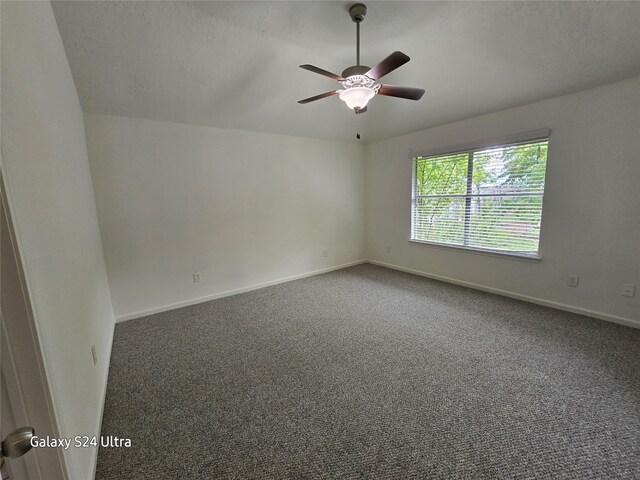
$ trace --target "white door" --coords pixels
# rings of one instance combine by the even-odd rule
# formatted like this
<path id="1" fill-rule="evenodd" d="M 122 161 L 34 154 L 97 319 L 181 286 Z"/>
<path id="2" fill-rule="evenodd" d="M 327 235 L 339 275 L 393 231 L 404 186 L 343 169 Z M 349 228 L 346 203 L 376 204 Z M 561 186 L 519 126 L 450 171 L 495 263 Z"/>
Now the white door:
<path id="1" fill-rule="evenodd" d="M 10 432 L 19 427 L 31 426 L 39 437 L 59 437 L 55 419 L 38 337 L 15 237 L 2 176 L 0 171 L 1 206 L 0 211 L 0 273 L 0 341 L 0 390 L 1 411 L 0 440 L 5 439 Z M 9 478 L 16 480 L 55 480 L 67 478 L 63 455 L 58 449 L 42 448 L 33 448 L 20 458 L 3 458 L 2 480 Z"/>
<path id="2" fill-rule="evenodd" d="M 20 415 L 19 414 L 20 406 L 14 407 L 14 404 L 19 403 L 19 398 L 10 399 L 9 390 L 7 383 L 12 384 L 11 380 L 7 381 L 5 377 L 5 370 L 10 371 L 7 359 L 6 337 L 3 332 L 2 339 L 2 360 L 0 372 L 0 438 L 5 439 L 9 433 L 18 428 Z M 32 478 L 38 478 L 37 468 L 33 456 L 29 455 L 11 459 L 8 458 L 2 459 L 2 466 L 0 469 L 0 479 L 3 480 L 11 479 L 16 480 L 24 480 Z M 4 321 L 2 325 L 4 330 Z"/>

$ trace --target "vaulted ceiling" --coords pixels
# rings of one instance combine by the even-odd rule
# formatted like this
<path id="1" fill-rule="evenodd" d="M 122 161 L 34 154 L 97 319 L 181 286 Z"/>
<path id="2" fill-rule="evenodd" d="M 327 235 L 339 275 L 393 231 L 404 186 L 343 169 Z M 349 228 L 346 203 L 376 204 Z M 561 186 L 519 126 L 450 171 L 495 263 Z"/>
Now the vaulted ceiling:
<path id="1" fill-rule="evenodd" d="M 408 54 L 412 61 L 385 77 L 383 83 L 424 88 L 427 92 L 419 102 L 377 96 L 370 102 L 367 114 L 355 116 L 336 96 L 306 105 L 298 105 L 297 100 L 340 87 L 334 80 L 299 69 L 297 65 L 309 63 L 337 73 L 355 63 L 355 26 L 347 13 L 352 2 L 104 2 L 54 1 L 53 7 L 84 111 L 209 126 L 356 142 L 356 131 L 366 143 L 635 76 L 640 74 L 640 2 L 369 2 L 367 16 L 362 26 L 362 63 L 372 66 L 396 49 Z"/>

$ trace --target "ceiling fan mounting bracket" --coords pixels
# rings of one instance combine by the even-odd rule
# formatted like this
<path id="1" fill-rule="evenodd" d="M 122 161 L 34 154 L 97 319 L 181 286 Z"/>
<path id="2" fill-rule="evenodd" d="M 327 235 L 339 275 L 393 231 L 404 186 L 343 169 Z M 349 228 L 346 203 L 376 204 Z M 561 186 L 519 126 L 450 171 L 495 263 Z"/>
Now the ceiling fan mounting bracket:
<path id="1" fill-rule="evenodd" d="M 352 5 L 349 9 L 349 13 L 351 17 L 353 22 L 358 23 L 363 22 L 366 15 L 367 9 L 366 5 L 361 3 L 357 3 Z"/>

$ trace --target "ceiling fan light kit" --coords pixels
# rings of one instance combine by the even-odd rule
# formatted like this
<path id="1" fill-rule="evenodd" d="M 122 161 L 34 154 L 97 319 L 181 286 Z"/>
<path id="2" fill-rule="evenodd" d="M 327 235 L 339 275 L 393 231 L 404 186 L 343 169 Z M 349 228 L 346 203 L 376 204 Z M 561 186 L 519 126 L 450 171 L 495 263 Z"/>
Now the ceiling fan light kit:
<path id="1" fill-rule="evenodd" d="M 300 65 L 301 68 L 326 76 L 340 82 L 343 88 L 331 91 L 302 100 L 297 103 L 304 104 L 338 94 L 340 99 L 357 114 L 366 112 L 368 103 L 376 94 L 414 100 L 418 100 L 424 95 L 424 90 L 415 88 L 399 87 L 377 83 L 380 78 L 408 62 L 410 58 L 401 52 L 395 51 L 372 68 L 360 64 L 360 24 L 364 19 L 368 8 L 360 2 L 351 6 L 349 11 L 352 21 L 356 23 L 356 65 L 346 68 L 340 77 L 333 73 L 308 64 Z"/>
<path id="2" fill-rule="evenodd" d="M 355 75 L 347 78 L 342 84 L 345 88 L 338 91 L 339 98 L 346 103 L 349 108 L 354 109 L 361 109 L 365 108 L 369 100 L 374 97 L 379 90 L 380 86 L 364 75 Z"/>

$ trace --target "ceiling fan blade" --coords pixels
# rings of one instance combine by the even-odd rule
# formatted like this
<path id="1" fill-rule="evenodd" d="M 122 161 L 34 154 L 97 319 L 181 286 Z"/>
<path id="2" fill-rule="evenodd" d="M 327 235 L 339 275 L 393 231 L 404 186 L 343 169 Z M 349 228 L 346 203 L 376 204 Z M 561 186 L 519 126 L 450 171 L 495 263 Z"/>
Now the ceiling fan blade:
<path id="1" fill-rule="evenodd" d="M 410 57 L 399 51 L 395 51 L 368 71 L 365 75 L 374 80 L 378 80 L 389 73 L 406 63 L 410 60 Z"/>
<path id="2" fill-rule="evenodd" d="M 416 88 L 404 87 L 400 87 L 389 85 L 381 85 L 378 91 L 378 94 L 381 95 L 402 98 L 413 100 L 417 100 L 421 99 L 425 92 L 425 90 Z"/>
<path id="3" fill-rule="evenodd" d="M 337 90 L 327 92 L 311 97 L 298 101 L 299 104 L 304 104 L 308 103 L 328 97 L 334 95 L 339 92 Z"/>
<path id="4" fill-rule="evenodd" d="M 365 106 L 361 108 L 354 108 L 355 114 L 359 114 L 364 113 L 367 111 L 367 106 Z"/>
<path id="5" fill-rule="evenodd" d="M 312 65 L 306 64 L 304 65 L 300 65 L 299 67 L 309 71 L 323 75 L 338 81 L 342 81 L 345 79 L 333 73 L 314 66 Z"/>

